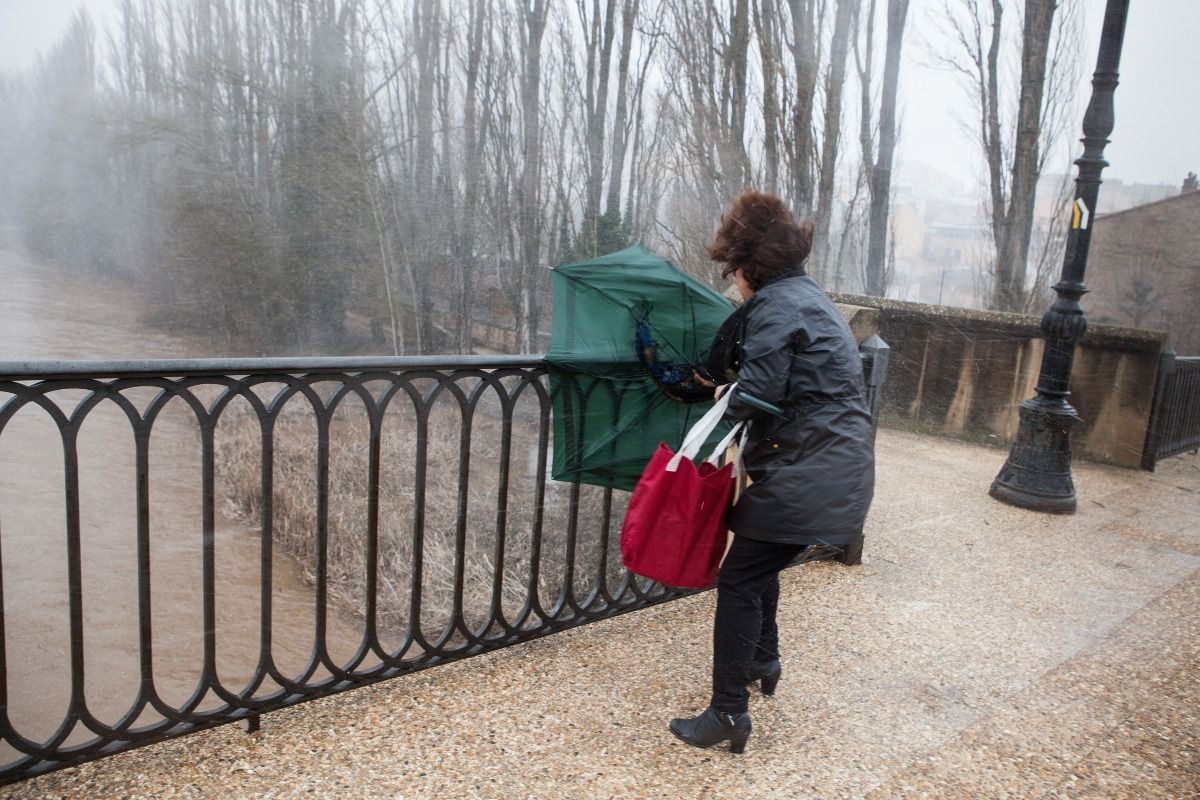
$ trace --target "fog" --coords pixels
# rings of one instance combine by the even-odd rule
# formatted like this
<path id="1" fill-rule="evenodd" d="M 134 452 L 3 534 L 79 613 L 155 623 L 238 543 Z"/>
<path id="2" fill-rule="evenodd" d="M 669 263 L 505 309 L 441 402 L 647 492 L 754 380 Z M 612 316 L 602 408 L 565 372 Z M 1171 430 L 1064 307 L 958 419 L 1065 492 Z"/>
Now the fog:
<path id="1" fill-rule="evenodd" d="M 952 24 L 970 27 L 969 0 L 912 0 L 902 43 L 897 96 L 886 92 L 887 11 L 904 0 L 610 0 L 603 20 L 590 17 L 601 4 L 440 0 L 0 0 L 0 361 L 297 355 L 339 356 L 543 352 L 552 311 L 547 268 L 643 242 L 691 274 L 724 288 L 705 250 L 723 206 L 746 185 L 779 192 L 798 214 L 821 222 L 809 270 L 827 289 L 947 305 L 1041 314 L 1062 262 L 1073 171 L 1104 1 L 1063 0 L 1042 41 L 1051 56 L 1041 127 L 1022 148 L 1015 127 L 1022 44 L 1016 0 L 1007 0 L 998 81 L 1000 187 L 990 185 L 976 102 Z M 370 506 L 361 491 L 375 427 L 334 419 L 332 495 L 314 491 L 316 423 L 305 413 L 279 416 L 277 516 L 263 515 L 264 429 L 245 401 L 216 451 L 216 500 L 203 501 L 196 421 L 176 399 L 155 430 L 153 478 L 156 602 L 178 607 L 154 623 L 168 693 L 184 698 L 195 681 L 201 531 L 214 535 L 224 596 L 222 624 L 243 647 L 222 653 L 222 669 L 245 681 L 260 653 L 255 624 L 261 559 L 272 576 L 279 651 L 295 667 L 311 649 L 313 535 L 320 507 L 336 509 L 334 531 L 367 531 Z M 10 656 L 8 677 L 14 717 L 45 740 L 69 701 L 67 601 L 62 488 L 64 436 L 30 404 L 0 436 L 6 589 L 40 601 L 4 610 Z M 1200 170 L 1199 116 L 1191 84 L 1200 73 L 1200 3 L 1138 2 L 1131 11 L 1100 214 L 1174 196 L 1188 171 Z M 523 494 L 507 503 L 509 429 L 485 414 L 467 426 L 461 416 L 433 417 L 427 508 L 416 503 L 409 441 L 423 441 L 408 417 L 385 452 L 381 542 L 450 543 L 427 563 L 450 576 L 466 495 L 458 495 L 461 430 L 486 446 L 471 468 L 503 470 L 472 497 L 468 527 L 480 554 L 464 568 L 478 608 L 489 607 L 491 556 L 544 515 L 547 531 L 574 530 L 560 512 L 579 497 L 560 491 L 558 513 Z M 138 682 L 135 530 L 145 517 L 132 500 L 138 466 L 125 413 L 105 406 L 85 431 L 83 509 L 89 564 L 89 602 L 89 631 L 107 613 L 117 634 L 89 645 L 89 695 L 106 698 L 93 710 L 115 719 Z M 1003 335 L 949 312 L 924 315 L 932 322 L 892 366 L 912 430 L 973 436 L 967 417 L 988 418 L 987 442 L 1015 435 L 1017 401 L 1034 391 L 1036 334 L 1019 332 L 1009 362 L 984 352 Z M 1115 371 L 1091 373 L 1091 390 L 1071 398 L 1096 430 L 1122 429 L 1117 455 L 1130 467 L 1146 437 L 1130 410 L 1149 412 L 1157 360 L 1110 353 Z M 355 587 L 351 612 L 331 617 L 332 648 L 351 659 L 367 588 Z M 394 597 L 406 600 L 414 551 L 392 549 Z M 538 485 L 538 453 L 530 451 L 510 483 L 521 494 Z M 1033 208 L 1023 232 L 989 207 L 998 193 L 1006 209 Z M 617 517 L 586 496 L 581 518 L 606 526 Z M 337 562 L 357 582 L 367 548 Z M 893 98 L 897 107 L 893 162 L 885 124 Z M 1001 264 L 1002 245 L 1024 236 L 1028 246 Z M 1013 198 L 1020 169 L 1038 191 Z M 527 449 L 540 435 L 528 429 L 510 436 Z M 800 25 L 790 8 L 826 14 Z M 1088 434 L 1089 458 L 1111 440 Z M 267 546 L 281 531 L 289 540 L 271 557 Z"/>
<path id="2" fill-rule="evenodd" d="M 1193 101 L 1195 76 L 1200 75 L 1200 51 L 1195 46 L 1195 33 L 1200 27 L 1200 4 L 1179 0 L 1172 2 L 1132 2 L 1122 52 L 1120 83 L 1115 98 L 1116 124 L 1104 156 L 1110 163 L 1103 178 L 1131 183 L 1165 183 L 1177 187 L 1187 172 L 1200 170 L 1200 144 L 1190 132 L 1200 129 L 1200 107 Z M 958 123 L 970 109 L 954 76 L 927 65 L 927 58 L 910 50 L 904 65 L 902 94 L 904 98 L 904 152 L 907 159 L 928 163 L 967 182 L 979 173 L 971 165 L 980 159 Z M 1079 130 L 1095 65 L 1105 4 L 1104 0 L 1086 0 L 1082 5 L 1084 27 L 1075 130 L 1064 144 L 1067 159 L 1080 155 Z M 932 31 L 941 1 L 919 0 L 912 5 L 922 23 L 913 26 L 917 36 L 927 35 L 931 47 L 945 47 L 947 43 Z"/>
<path id="3" fill-rule="evenodd" d="M 0 5 L 0 242 L 31 260 L 137 282 L 143 302 L 141 325 L 203 338 L 214 355 L 394 353 L 540 350 L 550 313 L 544 267 L 642 241 L 705 280 L 717 281 L 702 249 L 722 206 L 743 184 L 775 188 L 800 215 L 826 220 L 809 268 L 828 288 L 937 303 L 1037 311 L 1061 261 L 1063 216 L 1103 16 L 1104 0 L 1062 2 L 1055 25 L 1074 18 L 1077 29 L 1056 31 L 1040 173 L 1034 229 L 1014 301 L 997 306 L 996 232 L 989 227 L 987 177 L 972 87 L 946 63 L 961 58 L 945 20 L 966 9 L 961 0 L 912 0 L 901 51 L 895 164 L 886 260 L 868 253 L 871 162 L 878 150 L 887 2 L 857 5 L 841 93 L 840 125 L 828 126 L 834 30 L 833 10 L 816 22 L 817 88 L 811 108 L 811 150 L 797 153 L 795 37 L 784 5 L 751 3 L 746 48 L 725 40 L 728 12 L 702 2 L 643 1 L 626 36 L 622 6 L 615 4 L 610 43 L 574 7 L 551 4 L 539 31 L 529 28 L 506 4 L 483 4 L 476 34 L 467 6 L 376 0 L 334 3 L 328 17 L 299 10 L 289 21 L 275 2 L 163 1 L 141 4 L 2 1 Z M 1200 56 L 1186 38 L 1200 20 L 1196 4 L 1139 4 L 1131 11 L 1100 213 L 1168 196 L 1199 163 L 1196 103 L 1177 101 L 1178 87 L 1200 71 Z M 1002 123 L 1011 131 L 1020 48 L 1016 4 L 1009 4 L 1000 66 Z M 964 241 L 937 257 L 927 232 L 949 230 Z M 539 85 L 529 86 L 531 37 L 537 41 Z M 706 47 L 727 52 L 724 62 L 688 57 Z M 821 172 L 826 149 L 835 156 L 827 195 Z M 777 92 L 770 112 L 764 75 Z"/>
<path id="4" fill-rule="evenodd" d="M 1133 3 L 1124 43 L 1116 125 L 1107 153 L 1111 164 L 1106 177 L 1129 182 L 1177 184 L 1185 173 L 1200 166 L 1200 144 L 1190 132 L 1200 129 L 1200 108 L 1190 100 L 1189 80 L 1200 74 L 1200 49 L 1195 47 L 1195 32 L 1200 29 L 1200 5 L 1184 0 L 1163 2 Z M 950 74 L 929 66 L 927 58 L 910 50 L 904 58 L 901 92 L 903 99 L 903 157 L 930 164 L 966 182 L 978 173 L 971 165 L 977 158 L 970 140 L 958 127 L 966 105 L 961 89 Z M 102 26 L 117 18 L 118 0 L 41 0 L 35 4 L 20 0 L 0 0 L 0 71 L 25 70 L 60 37 L 76 10 L 84 7 Z M 1082 42 L 1084 97 L 1097 51 L 1105 0 L 1082 0 L 1086 33 Z M 930 47 L 945 47 L 945 43 L 933 30 L 942 0 L 913 0 L 911 36 L 929 40 Z M 1079 149 L 1074 138 L 1067 147 Z"/>

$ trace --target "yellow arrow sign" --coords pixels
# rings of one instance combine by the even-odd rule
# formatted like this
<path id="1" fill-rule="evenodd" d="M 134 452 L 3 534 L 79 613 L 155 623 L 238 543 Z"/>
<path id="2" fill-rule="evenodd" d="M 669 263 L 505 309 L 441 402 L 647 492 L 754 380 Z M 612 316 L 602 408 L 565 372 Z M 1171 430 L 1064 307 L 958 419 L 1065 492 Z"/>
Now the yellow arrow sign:
<path id="1" fill-rule="evenodd" d="M 1086 204 L 1082 198 L 1077 198 L 1074 203 L 1073 208 L 1072 229 L 1076 230 L 1087 229 L 1090 218 L 1090 212 Z"/>

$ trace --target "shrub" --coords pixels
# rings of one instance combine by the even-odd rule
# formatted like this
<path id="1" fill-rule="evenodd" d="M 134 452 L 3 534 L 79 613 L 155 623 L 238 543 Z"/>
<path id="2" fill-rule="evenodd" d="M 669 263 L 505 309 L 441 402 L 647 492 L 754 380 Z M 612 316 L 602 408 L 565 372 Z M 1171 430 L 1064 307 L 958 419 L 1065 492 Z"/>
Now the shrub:
<path id="1" fill-rule="evenodd" d="M 537 511 L 543 512 L 535 593 L 544 611 L 551 612 L 564 588 L 572 486 L 547 479 L 541 505 L 535 495 L 539 421 L 536 414 L 516 414 L 512 423 L 503 550 L 499 553 L 502 421 L 498 411 L 481 405 L 470 421 L 462 553 L 456 555 L 460 504 L 460 445 L 464 422 L 452 400 L 435 404 L 428 417 L 419 626 L 427 638 L 436 637 L 450 623 L 455 605 L 455 573 L 461 555 L 463 576 L 461 605 L 464 624 L 476 632 L 491 619 L 494 585 L 500 560 L 499 605 L 510 624 L 528 598 Z M 398 397 L 381 428 L 376 603 L 380 637 L 402 633 L 411 615 L 418 469 L 415 414 L 402 414 Z M 365 615 L 367 591 L 369 422 L 362 404 L 343 404 L 332 418 L 328 456 L 327 583 L 330 598 L 354 614 Z M 317 573 L 317 440 L 314 414 L 289 406 L 278 418 L 273 431 L 273 534 L 275 546 L 296 558 L 310 584 Z M 613 491 L 610 518 L 605 519 L 605 490 L 585 485 L 580 487 L 573 590 L 580 601 L 595 589 L 603 556 L 605 587 L 612 591 L 623 577 L 617 532 L 628 495 Z M 220 460 L 222 478 L 235 515 L 250 525 L 260 525 L 263 506 L 261 427 L 256 417 L 248 412 L 227 414 L 222 423 L 222 442 L 229 445 L 229 455 Z M 602 535 L 606 524 L 610 534 L 605 548 Z"/>

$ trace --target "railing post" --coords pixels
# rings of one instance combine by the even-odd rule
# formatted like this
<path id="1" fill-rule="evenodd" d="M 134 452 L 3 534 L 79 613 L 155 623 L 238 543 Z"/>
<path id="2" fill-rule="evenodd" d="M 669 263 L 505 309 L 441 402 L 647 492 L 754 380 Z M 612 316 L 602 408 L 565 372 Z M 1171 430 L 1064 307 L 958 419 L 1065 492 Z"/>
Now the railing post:
<path id="1" fill-rule="evenodd" d="M 1165 398 L 1170 376 L 1174 374 L 1177 356 L 1174 350 L 1169 347 L 1160 354 L 1151 412 L 1148 423 L 1146 436 L 1141 458 L 1141 469 L 1154 472 L 1163 437 L 1163 418 Z"/>
<path id="2" fill-rule="evenodd" d="M 890 359 L 890 347 L 879 335 L 872 335 L 861 344 L 859 348 L 863 361 L 864 377 L 867 393 L 867 401 L 871 415 L 872 440 L 878 428 L 879 410 L 882 404 L 883 388 L 886 382 Z M 852 566 L 861 564 L 864 539 L 861 534 L 842 548 L 833 548 L 833 559 L 845 565 Z M 815 558 L 805 558 L 802 560 L 819 560 L 819 555 Z"/>
<path id="3" fill-rule="evenodd" d="M 872 335 L 861 344 L 860 351 L 863 355 L 864 365 L 864 377 L 867 389 L 867 399 L 871 410 L 873 427 L 878 427 L 878 411 L 882 404 L 882 397 L 883 387 L 886 381 L 890 359 L 890 346 L 881 338 L 877 335 Z"/>

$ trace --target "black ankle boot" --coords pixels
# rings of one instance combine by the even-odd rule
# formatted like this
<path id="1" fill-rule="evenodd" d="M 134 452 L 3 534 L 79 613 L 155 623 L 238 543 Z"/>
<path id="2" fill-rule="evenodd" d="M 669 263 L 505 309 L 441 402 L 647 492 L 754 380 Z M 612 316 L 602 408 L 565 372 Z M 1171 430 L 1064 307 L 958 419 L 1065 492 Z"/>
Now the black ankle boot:
<path id="1" fill-rule="evenodd" d="M 749 667 L 749 674 L 751 683 L 757 680 L 761 681 L 760 687 L 763 695 L 770 696 L 774 694 L 782 673 L 781 662 L 777 659 L 767 661 L 751 661 Z"/>
<path id="2" fill-rule="evenodd" d="M 698 716 L 693 718 L 676 718 L 671 721 L 670 730 L 677 737 L 688 744 L 698 747 L 707 748 L 729 740 L 731 753 L 743 753 L 751 728 L 750 715 L 746 712 L 732 714 L 717 711 L 711 706 Z"/>

